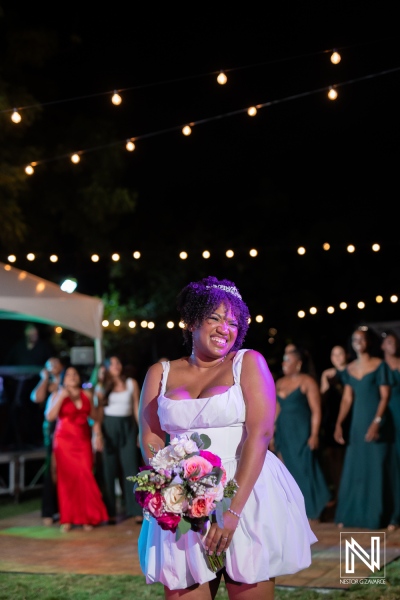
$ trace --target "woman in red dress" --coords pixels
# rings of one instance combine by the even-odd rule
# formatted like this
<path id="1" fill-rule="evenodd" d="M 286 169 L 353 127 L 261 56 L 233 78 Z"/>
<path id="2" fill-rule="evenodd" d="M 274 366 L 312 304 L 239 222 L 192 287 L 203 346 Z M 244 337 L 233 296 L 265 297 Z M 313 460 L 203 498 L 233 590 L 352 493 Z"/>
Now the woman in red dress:
<path id="1" fill-rule="evenodd" d="M 47 421 L 57 421 L 53 444 L 56 462 L 57 488 L 61 527 L 63 531 L 69 531 L 73 525 L 82 525 L 85 530 L 90 530 L 94 526 L 108 521 L 108 514 L 99 488 L 93 473 L 93 451 L 91 439 L 91 430 L 88 419 L 97 420 L 96 408 L 94 406 L 91 392 L 82 389 L 80 374 L 76 368 L 71 366 L 66 369 L 62 386 L 50 396 L 45 414 Z"/>

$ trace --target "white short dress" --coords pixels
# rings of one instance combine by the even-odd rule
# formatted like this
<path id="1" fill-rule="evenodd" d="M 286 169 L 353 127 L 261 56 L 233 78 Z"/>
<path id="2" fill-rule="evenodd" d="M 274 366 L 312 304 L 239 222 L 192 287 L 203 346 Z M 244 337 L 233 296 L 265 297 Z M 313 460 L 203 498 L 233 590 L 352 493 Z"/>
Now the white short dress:
<path id="1" fill-rule="evenodd" d="M 296 482 L 285 466 L 272 452 L 268 451 L 261 472 L 244 508 L 237 528 L 226 554 L 226 571 L 233 580 L 250 584 L 267 580 L 274 577 L 295 573 L 311 565 L 311 546 L 317 539 L 310 527 L 306 514 L 303 496 Z M 207 434 L 212 442 L 208 450 L 220 456 L 228 478 L 234 477 L 246 433 L 244 422 L 246 409 L 240 383 L 240 378 L 243 356 L 247 349 L 238 350 L 233 361 L 234 385 L 224 393 L 207 398 L 184 400 L 171 400 L 164 396 L 170 365 L 169 361 L 163 362 L 163 374 L 161 392 L 158 398 L 158 415 L 162 428 L 171 436 L 194 431 Z M 191 530 L 175 541 L 175 533 L 161 529 L 154 517 L 143 521 L 138 541 L 140 565 L 148 584 L 159 582 L 171 589 L 184 589 L 196 583 L 202 584 L 213 579 L 217 576 L 207 566 L 201 541 L 202 535 Z"/>

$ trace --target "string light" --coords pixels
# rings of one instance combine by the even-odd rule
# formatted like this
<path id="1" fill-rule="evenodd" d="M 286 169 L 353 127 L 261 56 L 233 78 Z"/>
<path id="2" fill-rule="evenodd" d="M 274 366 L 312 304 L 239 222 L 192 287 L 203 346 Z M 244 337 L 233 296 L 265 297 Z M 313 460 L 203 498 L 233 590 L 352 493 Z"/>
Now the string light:
<path id="1" fill-rule="evenodd" d="M 258 256 L 259 252 L 255 247 L 248 249 L 240 248 L 237 250 L 242 252 L 246 251 L 250 257 L 254 258 Z M 372 244 L 366 243 L 364 246 L 364 253 L 369 247 L 372 251 L 377 252 L 381 250 L 380 244 Z M 129 255 L 136 260 L 142 259 L 142 254 L 139 250 L 135 250 Z M 89 258 L 92 262 L 96 263 L 100 261 L 100 255 L 97 253 L 92 253 Z M 307 251 L 306 247 L 302 246 L 296 249 L 296 253 L 300 256 L 304 255 Z M 207 249 L 201 251 L 201 256 L 205 259 L 211 258 L 211 252 Z M 189 258 L 189 255 L 187 251 L 180 251 L 179 256 L 180 260 L 185 260 Z M 225 256 L 231 258 L 235 255 L 235 251 L 231 248 L 224 251 Z M 349 244 L 346 248 L 347 253 L 351 254 L 355 252 L 356 248 L 353 244 Z M 111 255 L 111 259 L 115 262 L 121 260 L 121 255 L 116 252 Z M 322 247 L 324 251 L 331 248 L 330 243 L 324 243 Z M 58 256 L 54 254 L 49 258 L 53 262 L 58 261 Z M 282 248 L 279 246 L 274 246 L 268 247 L 268 250 L 279 250 Z M 16 255 L 10 254 L 8 258 L 9 262 L 12 262 L 9 257 L 13 256 L 13 260 L 17 259 Z M 315 247 L 311 247 L 311 251 L 315 251 Z"/>
<path id="2" fill-rule="evenodd" d="M 132 140 L 127 140 L 126 145 L 126 149 L 131 152 L 135 150 L 135 145 Z"/>
<path id="3" fill-rule="evenodd" d="M 257 108 L 254 106 L 250 107 L 249 107 L 247 111 L 248 115 L 252 117 L 256 115 L 257 113 Z"/>
<path id="4" fill-rule="evenodd" d="M 111 100 L 113 104 L 117 106 L 121 104 L 122 103 L 122 99 L 118 92 L 115 89 L 112 97 Z"/>
<path id="5" fill-rule="evenodd" d="M 291 100 L 291 101 L 313 95 L 328 90 L 328 96 L 332 99 L 336 99 L 338 94 L 336 88 L 347 85 L 350 85 L 360 81 L 369 80 L 375 77 L 386 75 L 399 71 L 400 67 L 394 68 L 335 84 L 335 90 L 332 86 L 315 89 L 310 91 L 292 95 L 288 97 L 266 102 L 253 107 L 257 110 Z M 185 136 L 191 135 L 193 125 L 208 123 L 219 120 L 248 112 L 248 108 L 232 111 L 228 113 L 216 115 L 209 118 L 201 119 L 193 122 L 189 125 L 166 128 L 159 131 L 144 134 L 140 136 L 136 136 L 135 140 L 151 137 L 180 129 Z M 113 142 L 96 147 L 89 148 L 84 150 L 79 151 L 80 156 L 86 152 L 98 150 L 117 145 L 123 143 L 127 144 L 126 138 L 121 142 Z M 65 156 L 59 156 L 36 161 L 36 165 L 62 158 Z M 74 154 L 74 159 L 71 158 L 75 163 L 79 162 L 78 154 Z M 10 108 L 5 111 L 0 110 L 0 114 L 3 112 L 10 112 Z M 22 107 L 25 109 L 30 107 Z M 49 105 L 55 102 L 50 102 Z M 33 174 L 31 172 L 26 174 Z"/>
<path id="6" fill-rule="evenodd" d="M 78 153 L 76 153 L 71 156 L 71 162 L 74 164 L 78 164 L 80 161 L 81 160 L 80 157 Z"/>
<path id="7" fill-rule="evenodd" d="M 330 87 L 328 93 L 328 98 L 331 100 L 336 100 L 338 96 L 337 90 L 332 87 Z"/>
<path id="8" fill-rule="evenodd" d="M 340 63 L 341 59 L 341 55 L 336 51 L 334 51 L 331 55 L 330 60 L 332 64 L 336 65 Z"/>
<path id="9" fill-rule="evenodd" d="M 225 73 L 222 71 L 218 74 L 217 78 L 217 82 L 221 85 L 225 85 L 227 81 L 227 77 Z"/>
<path id="10" fill-rule="evenodd" d="M 17 124 L 21 122 L 22 118 L 20 114 L 17 110 L 18 109 L 14 109 L 11 116 L 11 119 L 13 123 Z"/>
<path id="11" fill-rule="evenodd" d="M 34 169 L 33 169 L 32 165 L 27 165 L 25 168 L 25 173 L 28 175 L 32 175 L 34 173 Z"/>

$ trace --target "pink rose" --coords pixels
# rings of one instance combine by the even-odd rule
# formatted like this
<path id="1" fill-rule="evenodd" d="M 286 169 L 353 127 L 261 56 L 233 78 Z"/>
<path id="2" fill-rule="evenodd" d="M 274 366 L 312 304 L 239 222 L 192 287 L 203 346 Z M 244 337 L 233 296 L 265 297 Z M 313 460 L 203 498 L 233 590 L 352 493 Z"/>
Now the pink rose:
<path id="1" fill-rule="evenodd" d="M 221 461 L 220 457 L 208 451 L 202 450 L 200 450 L 199 455 L 209 461 L 212 465 L 214 467 L 221 467 Z"/>
<path id="2" fill-rule="evenodd" d="M 150 513 L 154 515 L 157 518 L 161 516 L 163 512 L 164 508 L 164 500 L 163 496 L 159 493 L 154 493 L 156 494 L 151 494 L 152 497 L 148 499 L 146 508 L 147 508 Z"/>
<path id="3" fill-rule="evenodd" d="M 215 507 L 215 505 L 212 498 L 208 497 L 199 497 L 194 499 L 190 508 L 190 516 L 196 518 L 204 517 L 209 515 Z"/>
<path id="4" fill-rule="evenodd" d="M 177 527 L 181 519 L 179 515 L 171 513 L 165 513 L 165 514 L 157 518 L 157 521 L 160 526 L 163 530 L 169 530 L 173 532 L 176 532 Z"/>
<path id="5" fill-rule="evenodd" d="M 181 463 L 184 468 L 184 477 L 196 481 L 200 478 L 212 471 L 213 466 L 207 459 L 196 455 L 189 458 Z"/>

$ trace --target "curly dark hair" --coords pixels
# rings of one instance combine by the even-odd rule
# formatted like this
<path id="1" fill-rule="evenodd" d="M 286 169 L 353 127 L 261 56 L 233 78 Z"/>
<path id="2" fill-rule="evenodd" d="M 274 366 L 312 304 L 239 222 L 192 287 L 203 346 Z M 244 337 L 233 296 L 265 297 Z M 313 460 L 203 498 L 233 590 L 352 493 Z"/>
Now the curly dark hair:
<path id="1" fill-rule="evenodd" d="M 203 321 L 223 303 L 226 308 L 230 308 L 238 322 L 238 335 L 232 350 L 237 350 L 242 347 L 249 325 L 250 315 L 248 307 L 242 299 L 240 294 L 235 284 L 227 279 L 219 280 L 213 276 L 208 276 L 196 282 L 191 282 L 180 291 L 177 298 L 177 307 L 181 315 L 181 319 L 184 324 L 183 335 L 185 347 L 191 352 L 192 346 L 192 336 L 189 330 L 190 326 L 196 328 L 200 326 Z"/>

